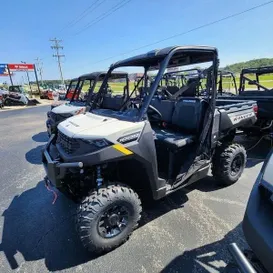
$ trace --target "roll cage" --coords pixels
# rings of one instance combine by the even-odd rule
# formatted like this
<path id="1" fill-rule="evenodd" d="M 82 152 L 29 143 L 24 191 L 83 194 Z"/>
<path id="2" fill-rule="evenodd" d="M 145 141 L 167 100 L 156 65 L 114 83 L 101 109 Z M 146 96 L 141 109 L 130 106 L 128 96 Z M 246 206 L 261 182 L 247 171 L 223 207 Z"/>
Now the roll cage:
<path id="1" fill-rule="evenodd" d="M 264 66 L 266 67 L 252 68 L 248 68 L 242 69 L 240 76 L 240 80 L 239 93 L 241 93 L 245 91 L 245 87 L 246 83 L 247 82 L 252 85 L 256 85 L 258 89 L 259 92 L 261 89 L 265 91 L 273 91 L 273 89 L 268 88 L 260 84 L 259 78 L 261 75 L 268 74 L 272 74 L 273 72 L 273 66 Z M 245 76 L 250 74 L 254 74 L 255 76 L 255 80 L 251 80 L 249 77 Z"/>
<path id="2" fill-rule="evenodd" d="M 219 80 L 218 85 L 218 92 L 221 96 L 223 93 L 223 79 L 227 78 L 231 78 L 233 82 L 236 96 L 238 94 L 238 90 L 236 81 L 234 73 L 230 71 L 224 70 L 219 70 L 218 73 Z"/>
<path id="3" fill-rule="evenodd" d="M 209 98 L 211 102 L 211 108 L 214 109 L 215 105 L 217 75 L 218 67 L 218 54 L 216 48 L 203 46 L 177 46 L 173 47 L 169 47 L 159 50 L 154 50 L 147 53 L 120 61 L 111 65 L 106 75 L 98 93 L 95 99 L 95 103 L 91 106 L 91 112 L 99 102 L 100 104 L 108 81 L 115 68 L 131 66 L 138 67 L 144 67 L 144 73 L 143 77 L 144 83 L 144 88 L 149 88 L 148 93 L 141 103 L 137 116 L 134 117 L 133 121 L 140 121 L 145 119 L 148 108 L 155 94 L 165 72 L 166 68 L 181 66 L 197 64 L 208 62 L 212 62 L 212 66 L 206 70 L 212 72 L 206 83 L 206 89 L 208 90 Z M 147 73 L 152 67 L 153 69 L 157 68 L 158 72 L 153 82 L 150 87 L 148 87 L 148 77 Z M 135 88 L 133 92 L 137 89 Z"/>
<path id="4" fill-rule="evenodd" d="M 71 80 L 67 92 L 68 93 L 74 81 L 78 80 L 76 85 L 75 90 L 71 99 L 71 103 L 72 102 L 78 98 L 82 89 L 85 80 L 89 80 L 93 82 L 90 85 L 90 87 L 86 101 L 88 103 L 90 103 L 93 94 L 96 86 L 99 81 L 103 81 L 107 73 L 107 71 L 102 71 L 98 72 L 95 72 L 87 74 L 85 74 L 76 79 Z M 127 96 L 129 91 L 128 85 L 129 86 L 128 72 L 116 71 L 111 74 L 111 79 L 126 78 L 126 87 L 124 91 Z"/>

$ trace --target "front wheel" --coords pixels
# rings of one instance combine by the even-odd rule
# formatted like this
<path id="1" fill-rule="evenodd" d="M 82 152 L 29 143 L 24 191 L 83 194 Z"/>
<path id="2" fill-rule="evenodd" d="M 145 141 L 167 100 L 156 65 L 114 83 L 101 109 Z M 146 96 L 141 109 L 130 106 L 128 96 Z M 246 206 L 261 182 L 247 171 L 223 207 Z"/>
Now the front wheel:
<path id="1" fill-rule="evenodd" d="M 215 179 L 220 183 L 226 185 L 230 185 L 236 182 L 240 177 L 244 170 L 246 163 L 247 157 L 245 148 L 242 145 L 233 143 L 234 144 L 222 144 L 221 146 L 217 147 L 212 161 L 212 173 Z"/>
<path id="2" fill-rule="evenodd" d="M 111 251 L 126 241 L 137 226 L 141 216 L 142 209 L 140 200 L 137 194 L 132 189 L 125 185 L 117 184 L 109 184 L 111 185 L 101 187 L 93 192 L 80 203 L 76 217 L 76 224 L 78 233 L 83 244 L 89 251 L 99 253 Z"/>
<path id="3" fill-rule="evenodd" d="M 7 106 L 11 106 L 12 103 L 11 103 L 10 99 L 5 99 L 4 101 L 4 105 Z"/>

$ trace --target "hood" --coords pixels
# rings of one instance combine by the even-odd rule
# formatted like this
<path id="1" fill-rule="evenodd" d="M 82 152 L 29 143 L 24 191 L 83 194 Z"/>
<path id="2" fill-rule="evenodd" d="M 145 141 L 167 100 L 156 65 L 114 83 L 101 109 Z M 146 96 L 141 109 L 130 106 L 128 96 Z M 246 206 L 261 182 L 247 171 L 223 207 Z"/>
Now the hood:
<path id="1" fill-rule="evenodd" d="M 53 108 L 52 111 L 53 113 L 58 114 L 70 114 L 74 115 L 78 113 L 75 112 L 79 112 L 77 111 L 82 110 L 84 112 L 86 108 L 85 106 L 78 106 L 72 105 L 68 103 L 64 103 L 66 104 L 63 104 L 59 106 Z"/>
<path id="2" fill-rule="evenodd" d="M 87 114 L 82 114 L 69 118 L 62 122 L 58 125 L 58 129 L 63 133 L 69 137 L 88 139 L 96 139 L 105 138 L 114 143 L 120 137 L 125 136 L 129 134 L 134 133 L 141 131 L 144 127 L 145 123 L 144 121 L 138 122 L 132 122 L 120 120 L 114 118 L 103 116 L 98 115 L 91 113 L 85 113 Z"/>

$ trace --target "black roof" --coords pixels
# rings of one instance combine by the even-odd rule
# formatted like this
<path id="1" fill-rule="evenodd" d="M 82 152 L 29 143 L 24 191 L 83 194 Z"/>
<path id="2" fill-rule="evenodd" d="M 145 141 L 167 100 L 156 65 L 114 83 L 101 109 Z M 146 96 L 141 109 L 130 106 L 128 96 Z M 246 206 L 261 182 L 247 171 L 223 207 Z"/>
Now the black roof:
<path id="1" fill-rule="evenodd" d="M 144 54 L 139 55 L 123 60 L 122 60 L 115 63 L 110 67 L 115 68 L 121 66 L 154 66 L 158 65 L 158 61 L 163 60 L 171 51 L 175 51 L 179 50 L 182 54 L 176 57 L 181 59 L 181 64 L 178 62 L 177 66 L 197 63 L 211 61 L 212 59 L 212 54 L 217 54 L 217 50 L 215 47 L 203 46 L 172 46 L 161 49 L 158 49 L 150 51 Z M 170 64 L 169 67 L 174 66 L 174 65 Z M 187 54 L 183 54 L 183 52 L 186 53 Z"/>
<path id="2" fill-rule="evenodd" d="M 263 66 L 265 67 L 252 68 L 248 68 L 242 69 L 242 74 L 248 74 L 246 73 L 252 74 L 250 73 L 257 74 L 262 74 L 273 73 L 273 66 Z"/>
<path id="3" fill-rule="evenodd" d="M 100 78 L 104 78 L 107 73 L 107 71 L 97 71 L 99 72 L 94 72 L 86 74 L 85 74 L 82 75 L 78 78 L 82 80 L 89 79 L 96 79 L 102 77 Z M 123 76 L 127 76 L 128 74 L 127 72 L 117 71 L 113 71 L 111 74 L 112 77 L 116 77 L 115 76 L 119 77 Z"/>

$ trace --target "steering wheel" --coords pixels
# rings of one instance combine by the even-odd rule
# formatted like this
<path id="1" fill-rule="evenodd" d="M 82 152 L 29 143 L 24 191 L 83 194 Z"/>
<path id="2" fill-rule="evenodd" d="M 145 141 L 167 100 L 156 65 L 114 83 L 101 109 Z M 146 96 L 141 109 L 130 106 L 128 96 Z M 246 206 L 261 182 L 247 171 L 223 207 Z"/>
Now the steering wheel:
<path id="1" fill-rule="evenodd" d="M 94 104 L 97 108 L 101 108 L 102 98 L 97 102 L 95 104 L 96 98 L 96 94 L 95 96 L 91 97 L 90 101 L 88 103 L 89 106 L 92 107 L 93 107 Z"/>
<path id="2" fill-rule="evenodd" d="M 171 99 L 172 96 L 168 91 L 166 87 L 160 87 L 157 92 L 157 94 L 162 96 L 166 98 L 164 99 Z"/>
<path id="3" fill-rule="evenodd" d="M 157 110 L 159 109 L 157 109 L 151 105 L 149 105 L 148 108 L 147 114 L 149 118 L 150 121 L 155 121 L 157 122 L 162 120 L 162 114 Z M 149 116 L 149 110 L 153 111 L 152 112 L 152 114 L 151 112 Z"/>

